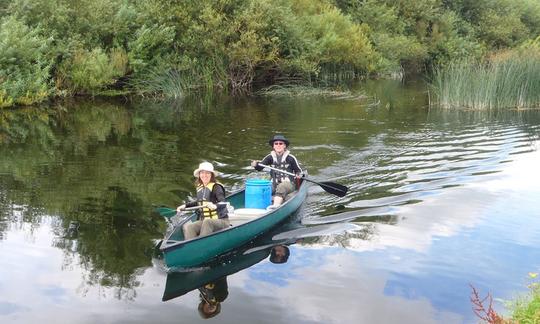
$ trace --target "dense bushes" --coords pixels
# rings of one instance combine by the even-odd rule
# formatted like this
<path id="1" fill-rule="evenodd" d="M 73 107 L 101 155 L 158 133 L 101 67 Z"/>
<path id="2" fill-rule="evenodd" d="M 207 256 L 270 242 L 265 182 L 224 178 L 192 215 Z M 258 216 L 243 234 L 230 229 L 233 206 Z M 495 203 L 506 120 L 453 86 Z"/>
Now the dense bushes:
<path id="1" fill-rule="evenodd" d="M 113 49 L 110 53 L 106 53 L 100 48 L 94 48 L 91 52 L 83 49 L 75 51 L 70 57 L 65 59 L 59 67 L 56 77 L 56 85 L 58 90 L 64 89 L 68 90 L 71 94 L 94 94 L 104 89 L 108 86 L 115 84 L 118 78 L 124 76 L 127 70 L 127 55 L 123 49 Z"/>
<path id="2" fill-rule="evenodd" d="M 479 58 L 492 50 L 518 46 L 537 37 L 540 30 L 540 4 L 533 0 L 484 0 L 474 1 L 418 0 L 405 1 L 395 0 L 221 0 L 216 1 L 82 0 L 15 0 L 0 6 L 0 105 L 27 104 L 38 102 L 57 95 L 100 94 L 110 89 L 150 95 L 180 96 L 196 89 L 249 91 L 252 87 L 293 81 L 298 82 L 373 74 L 387 74 L 405 70 L 422 70 L 428 67 L 442 65 L 464 57 Z"/>
<path id="3" fill-rule="evenodd" d="M 51 41 L 42 36 L 39 28 L 30 28 L 20 21 L 11 16 L 0 23 L 0 107 L 15 104 L 30 104 L 41 101 L 47 98 L 51 89 L 50 82 L 50 72 L 53 62 L 49 56 L 51 49 L 50 45 Z"/>

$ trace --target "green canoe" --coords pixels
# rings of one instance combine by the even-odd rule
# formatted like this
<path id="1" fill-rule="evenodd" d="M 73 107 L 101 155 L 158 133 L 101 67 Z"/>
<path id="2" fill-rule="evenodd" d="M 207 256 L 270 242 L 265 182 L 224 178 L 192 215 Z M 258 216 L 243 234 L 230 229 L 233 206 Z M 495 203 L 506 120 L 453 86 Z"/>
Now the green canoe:
<path id="1" fill-rule="evenodd" d="M 213 233 L 207 236 L 184 240 L 182 228 L 186 221 L 194 221 L 197 217 L 194 212 L 184 221 L 179 222 L 174 228 L 164 239 L 159 248 L 163 254 L 166 266 L 171 267 L 189 268 L 200 265 L 219 255 L 237 248 L 269 230 L 286 219 L 298 209 L 306 198 L 309 182 L 303 181 L 298 190 L 278 208 L 269 211 L 263 210 L 258 215 L 243 215 L 239 212 L 244 210 L 244 190 L 239 191 L 227 197 L 227 201 L 234 207 L 236 213 L 229 215 L 231 226 Z"/>

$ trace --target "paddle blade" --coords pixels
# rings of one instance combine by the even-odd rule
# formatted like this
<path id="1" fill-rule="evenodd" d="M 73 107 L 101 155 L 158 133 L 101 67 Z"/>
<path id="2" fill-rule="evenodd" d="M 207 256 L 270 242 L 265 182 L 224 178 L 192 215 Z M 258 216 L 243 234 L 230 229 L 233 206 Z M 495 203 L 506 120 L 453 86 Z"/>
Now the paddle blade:
<path id="1" fill-rule="evenodd" d="M 332 182 L 317 182 L 317 184 L 321 186 L 321 188 L 327 192 L 335 195 L 339 197 L 343 197 L 347 194 L 348 188 L 345 186 Z"/>

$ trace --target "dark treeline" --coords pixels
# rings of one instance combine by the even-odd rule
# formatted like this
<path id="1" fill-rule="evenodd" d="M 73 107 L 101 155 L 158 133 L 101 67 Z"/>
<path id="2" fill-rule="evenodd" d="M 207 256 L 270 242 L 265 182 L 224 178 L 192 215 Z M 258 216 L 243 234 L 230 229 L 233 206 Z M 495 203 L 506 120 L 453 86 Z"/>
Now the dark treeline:
<path id="1" fill-rule="evenodd" d="M 372 75 L 386 75 L 407 72 L 416 72 L 464 58 L 479 58 L 494 51 L 516 47 L 533 40 L 540 34 L 540 3 L 536 0 L 226 0 L 207 1 L 134 0 L 14 0 L 0 3 L 0 107 L 38 103 L 53 97 L 67 97 L 76 95 L 135 94 L 175 97 L 199 90 L 249 91 L 256 87 L 282 83 L 313 83 L 327 80 L 336 81 Z"/>

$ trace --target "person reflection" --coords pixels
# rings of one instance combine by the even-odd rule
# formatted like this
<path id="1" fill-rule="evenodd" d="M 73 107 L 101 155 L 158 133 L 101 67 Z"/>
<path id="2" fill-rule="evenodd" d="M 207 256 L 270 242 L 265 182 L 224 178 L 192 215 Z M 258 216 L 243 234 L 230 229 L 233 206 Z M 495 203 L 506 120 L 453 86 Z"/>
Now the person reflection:
<path id="1" fill-rule="evenodd" d="M 204 319 L 208 319 L 217 316 L 221 311 L 221 303 L 228 297 L 228 289 L 227 276 L 224 276 L 216 280 L 206 284 L 199 288 L 199 293 L 200 301 L 198 308 L 199 315 Z M 288 246 L 284 245 L 277 245 L 270 249 L 270 253 L 269 261 L 276 264 L 287 263 L 290 253 Z M 268 249 L 266 249 L 266 253 L 268 253 Z"/>
<path id="2" fill-rule="evenodd" d="M 200 302 L 198 308 L 199 315 L 204 319 L 208 319 L 213 317 L 219 314 L 221 310 L 221 303 L 227 298 L 228 294 L 228 290 L 227 277 L 225 276 L 213 282 L 207 284 L 199 288 L 200 294 Z"/>
<path id="3" fill-rule="evenodd" d="M 277 264 L 286 263 L 289 257 L 290 253 L 290 252 L 289 248 L 285 245 L 277 245 L 272 248 L 271 251 L 269 261 L 275 264 Z"/>

